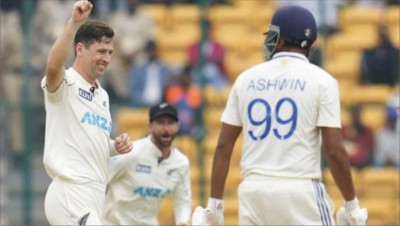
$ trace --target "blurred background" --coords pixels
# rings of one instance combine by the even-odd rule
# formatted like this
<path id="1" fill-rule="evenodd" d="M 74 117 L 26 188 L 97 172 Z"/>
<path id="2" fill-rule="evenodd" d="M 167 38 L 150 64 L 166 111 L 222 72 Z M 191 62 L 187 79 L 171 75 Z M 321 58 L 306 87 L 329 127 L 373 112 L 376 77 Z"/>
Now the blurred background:
<path id="1" fill-rule="evenodd" d="M 252 65 L 263 62 L 262 43 L 273 13 L 279 7 L 290 4 L 296 4 L 308 8 L 316 18 L 319 30 L 319 37 L 310 58 L 311 62 L 322 67 L 333 75 L 339 82 L 342 107 L 343 137 L 350 156 L 355 184 L 362 205 L 369 209 L 369 225 L 400 225 L 399 190 L 400 143 L 399 126 L 400 87 L 399 83 L 400 9 L 399 0 L 300 0 L 294 1 L 276 0 L 92 0 L 94 7 L 91 17 L 109 23 L 115 31 L 113 60 L 101 82 L 109 94 L 113 119 L 113 136 L 127 131 L 134 140 L 147 135 L 148 107 L 161 101 L 167 101 L 178 106 L 181 125 L 180 132 L 174 143 L 189 157 L 191 164 L 193 206 L 204 205 L 208 197 L 212 159 L 218 136 L 220 124 L 219 120 L 232 84 L 241 72 Z M 39 84 L 44 72 L 48 51 L 68 20 L 75 0 L 1 0 L 0 23 L 0 114 L 0 225 L 47 225 L 43 210 L 45 193 L 50 181 L 44 170 L 42 161 L 44 144 L 45 114 L 42 91 Z M 226 204 L 226 224 L 237 224 L 237 187 L 241 180 L 239 165 L 242 139 L 236 143 L 224 197 Z M 325 184 L 337 209 L 343 201 L 324 162 L 322 166 Z M 172 199 L 167 199 L 159 216 L 161 224 L 173 224 Z"/>

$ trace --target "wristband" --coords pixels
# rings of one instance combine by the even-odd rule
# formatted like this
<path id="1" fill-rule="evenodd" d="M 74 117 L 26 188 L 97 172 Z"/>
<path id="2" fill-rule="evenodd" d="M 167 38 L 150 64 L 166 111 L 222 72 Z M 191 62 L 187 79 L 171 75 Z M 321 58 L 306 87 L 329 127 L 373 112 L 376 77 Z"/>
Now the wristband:
<path id="1" fill-rule="evenodd" d="M 356 196 L 353 200 L 349 201 L 345 201 L 345 205 L 344 205 L 347 212 L 350 212 L 358 208 L 359 208 L 359 201 L 357 197 Z"/>
<path id="2" fill-rule="evenodd" d="M 222 199 L 218 199 L 210 197 L 208 200 L 207 209 L 208 209 L 215 212 L 223 212 L 224 210 L 224 201 Z"/>

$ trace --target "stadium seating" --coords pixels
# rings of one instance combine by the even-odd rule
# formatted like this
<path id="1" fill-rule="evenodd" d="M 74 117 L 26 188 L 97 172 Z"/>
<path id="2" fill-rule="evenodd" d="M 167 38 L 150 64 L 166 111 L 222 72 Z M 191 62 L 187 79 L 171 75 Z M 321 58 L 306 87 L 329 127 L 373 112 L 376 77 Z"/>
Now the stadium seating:
<path id="1" fill-rule="evenodd" d="M 140 138 L 144 136 L 148 133 L 148 109 L 144 108 L 121 108 L 116 114 L 116 130 L 117 134 L 122 134 L 120 133 L 126 132 L 130 135 L 132 139 L 136 139 Z"/>
<path id="2" fill-rule="evenodd" d="M 192 27 L 190 30 L 187 26 L 183 28 L 171 28 L 159 29 L 156 33 L 156 42 L 158 46 L 160 58 L 165 62 L 174 65 L 184 65 L 188 61 L 188 57 L 187 50 L 190 45 L 198 41 L 200 35 L 199 31 L 196 27 Z"/>
<path id="3" fill-rule="evenodd" d="M 182 135 L 184 136 L 177 136 L 174 141 L 174 145 L 186 155 L 189 159 L 191 164 L 197 164 L 198 160 L 198 153 L 197 144 L 196 140 L 192 138 L 193 137 L 186 135 Z"/>
<path id="4" fill-rule="evenodd" d="M 203 89 L 203 92 L 205 100 L 208 106 L 207 109 L 206 113 L 208 112 L 208 108 L 213 108 L 224 107 L 226 103 L 226 101 L 229 95 L 231 88 L 231 86 L 228 86 L 221 90 L 214 87 L 210 85 L 206 85 Z"/>
<path id="5" fill-rule="evenodd" d="M 385 104 L 392 92 L 392 90 L 389 86 L 383 85 L 364 85 L 360 86 L 354 86 L 352 89 L 351 93 L 353 100 L 354 103 L 365 104 Z"/>
<path id="6" fill-rule="evenodd" d="M 394 205 L 392 200 L 388 199 L 372 198 L 362 198 L 360 201 L 360 205 L 363 207 L 367 208 L 368 212 L 368 225 L 390 225 L 390 220 L 393 216 L 394 213 L 393 210 Z"/>
<path id="7" fill-rule="evenodd" d="M 159 225 L 174 225 L 175 220 L 174 217 L 173 201 L 173 197 L 171 193 L 167 198 L 165 198 L 161 205 L 160 210 L 158 216 Z"/>
<path id="8" fill-rule="evenodd" d="M 201 9 L 196 5 L 191 5 L 175 4 L 170 7 L 170 11 L 172 22 L 175 27 L 178 26 L 196 26 L 200 23 L 201 13 Z"/>
<path id="9" fill-rule="evenodd" d="M 392 42 L 395 47 L 400 48 L 400 23 L 397 24 L 395 24 L 389 25 L 389 34 Z"/>
<path id="10" fill-rule="evenodd" d="M 344 53 L 338 53 L 336 52 L 331 54 L 329 60 L 326 60 L 323 66 L 324 66 L 325 70 L 329 72 L 332 76 L 339 80 L 346 80 L 354 84 L 358 81 L 360 66 L 361 52 L 357 50 L 353 51 L 349 51 Z M 331 48 L 337 48 L 336 46 Z"/>
<path id="11" fill-rule="evenodd" d="M 225 198 L 224 202 L 225 210 L 225 214 L 224 212 L 225 218 L 225 225 L 238 225 L 238 208 L 239 210 L 237 197 L 236 195 L 233 197 L 229 197 Z"/>
<path id="12" fill-rule="evenodd" d="M 170 23 L 168 12 L 166 7 L 165 4 L 145 4 L 141 5 L 141 10 L 153 18 L 156 24 L 156 27 L 157 29 L 161 27 L 166 26 L 169 21 Z"/>
<path id="13" fill-rule="evenodd" d="M 376 29 L 375 32 L 364 34 L 361 39 L 360 33 L 356 32 L 341 32 L 334 34 L 328 38 L 327 43 L 327 53 L 330 57 L 334 57 L 338 54 L 346 55 L 352 52 L 358 52 L 364 49 L 370 48 L 376 45 L 378 40 L 377 39 Z M 368 32 L 372 32 L 369 29 Z"/>
<path id="14" fill-rule="evenodd" d="M 344 30 L 348 30 L 352 28 L 353 26 L 357 26 L 361 24 L 364 25 L 368 24 L 372 26 L 375 26 L 381 21 L 383 12 L 379 9 L 378 8 L 366 7 L 346 7 L 348 8 L 344 8 L 339 11 L 339 27 L 343 29 Z"/>
<path id="15" fill-rule="evenodd" d="M 234 25 L 241 25 L 245 26 L 247 21 L 246 20 L 248 19 L 249 11 L 245 9 L 227 5 L 222 5 L 218 6 L 215 6 L 209 9 L 209 13 L 208 16 L 211 22 L 214 29 L 219 29 L 227 26 Z"/>
<path id="16" fill-rule="evenodd" d="M 375 198 L 388 199 L 390 200 L 395 199 L 399 199 L 399 183 L 400 173 L 399 169 L 392 167 L 385 167 L 383 168 L 367 168 L 363 169 L 360 173 L 360 187 L 362 188 L 361 193 L 363 198 Z"/>
<path id="17" fill-rule="evenodd" d="M 372 128 L 375 132 L 382 127 L 383 127 L 385 120 L 385 110 L 383 105 L 363 105 L 363 110 L 361 114 L 361 120 L 363 124 Z"/>
<path id="18" fill-rule="evenodd" d="M 224 108 L 220 107 L 210 107 L 203 113 L 205 114 L 204 117 L 206 125 L 212 128 L 217 127 L 221 124 L 221 118 Z"/>
<path id="19" fill-rule="evenodd" d="M 397 24 L 397 26 L 400 22 L 400 6 L 391 6 L 390 5 L 384 14 L 385 20 L 388 24 Z"/>

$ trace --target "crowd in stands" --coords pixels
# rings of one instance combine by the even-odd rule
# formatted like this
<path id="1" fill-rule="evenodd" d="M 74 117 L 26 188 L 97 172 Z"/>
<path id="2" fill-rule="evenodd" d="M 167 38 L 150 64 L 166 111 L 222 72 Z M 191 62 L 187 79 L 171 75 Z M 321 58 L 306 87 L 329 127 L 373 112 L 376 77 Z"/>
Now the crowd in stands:
<path id="1" fill-rule="evenodd" d="M 206 33 L 203 40 L 199 40 L 187 46 L 187 63 L 183 64 L 173 65 L 160 58 L 156 35 L 157 25 L 153 18 L 142 10 L 141 6 L 148 4 L 198 4 L 196 0 L 163 1 L 157 0 L 92 0 L 94 7 L 93 18 L 108 21 L 115 31 L 113 62 L 103 78 L 104 86 L 110 95 L 111 103 L 116 103 L 135 108 L 148 107 L 164 100 L 178 106 L 181 123 L 181 134 L 192 134 L 197 125 L 199 110 L 205 102 L 201 93 L 201 87 L 210 85 L 217 89 L 227 89 L 232 82 L 232 76 L 228 75 L 225 62 L 227 53 L 226 46 L 213 39 L 213 23 L 207 19 L 203 21 Z M 361 118 L 362 106 L 351 107 L 351 122 L 343 127 L 343 135 L 349 147 L 352 164 L 357 167 L 392 165 L 400 167 L 399 158 L 399 93 L 396 93 L 386 105 L 386 121 L 382 128 L 376 131 L 363 124 Z M 1 52 L 0 67 L 1 101 L 16 105 L 22 103 L 24 89 L 23 64 L 24 31 L 22 27 L 22 0 L 1 1 Z M 43 100 L 38 81 L 44 76 L 45 61 L 48 50 L 59 34 L 61 29 L 67 22 L 69 15 L 65 9 L 70 8 L 74 1 L 66 0 L 36 0 L 32 3 L 35 10 L 31 19 L 32 32 L 30 37 L 31 45 L 30 65 L 31 69 L 31 99 L 36 104 L 42 104 Z M 399 86 L 399 49 L 390 40 L 387 27 L 380 25 L 378 29 L 380 40 L 379 44 L 373 48 L 365 50 L 360 65 L 359 85 L 382 84 L 394 87 Z M 384 8 L 399 1 L 368 1 L 338 0 L 336 1 L 324 1 L 325 6 L 318 3 L 321 1 L 278 1 L 277 7 L 287 4 L 302 4 L 311 10 L 318 19 L 319 29 L 327 34 L 338 32 L 337 21 L 338 10 L 342 7 L 375 7 Z M 21 156 L 22 146 L 21 137 L 23 132 L 21 111 L 12 111 L 8 113 L 11 137 L 10 147 L 16 156 Z M 206 0 L 206 5 L 211 6 L 219 4 L 232 4 L 232 1 Z M 321 66 L 321 48 L 316 53 L 319 59 L 314 60 Z"/>
<path id="2" fill-rule="evenodd" d="M 396 85 L 399 81 L 400 73 L 399 64 L 399 49 L 394 46 L 390 38 L 389 33 L 389 28 L 384 24 L 379 24 L 377 30 L 378 35 L 379 39 L 378 45 L 372 48 L 364 50 L 361 62 L 361 84 L 382 84 L 392 86 Z"/>

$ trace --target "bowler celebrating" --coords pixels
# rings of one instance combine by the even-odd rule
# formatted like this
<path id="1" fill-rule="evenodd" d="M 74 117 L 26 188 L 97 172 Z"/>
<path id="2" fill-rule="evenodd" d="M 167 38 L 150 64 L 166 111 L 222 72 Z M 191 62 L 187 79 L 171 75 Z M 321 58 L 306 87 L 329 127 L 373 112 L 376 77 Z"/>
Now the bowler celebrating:
<path id="1" fill-rule="evenodd" d="M 107 93 L 101 86 L 97 79 L 104 74 L 105 69 L 110 62 L 113 49 L 112 40 L 115 32 L 107 25 L 97 21 L 85 21 L 92 10 L 92 4 L 86 0 L 81 0 L 74 4 L 72 14 L 67 25 L 50 50 L 47 62 L 46 75 L 43 79 L 41 84 L 43 88 L 45 100 L 46 120 L 44 163 L 45 168 L 52 181 L 48 189 L 45 200 L 45 212 L 47 219 L 51 225 L 100 225 L 104 202 L 108 171 L 108 160 L 111 152 L 127 153 L 133 148 L 128 134 L 119 135 L 114 141 L 109 138 L 112 124 L 109 108 L 109 98 Z M 75 59 L 72 66 L 66 70 L 64 66 L 74 43 Z"/>

